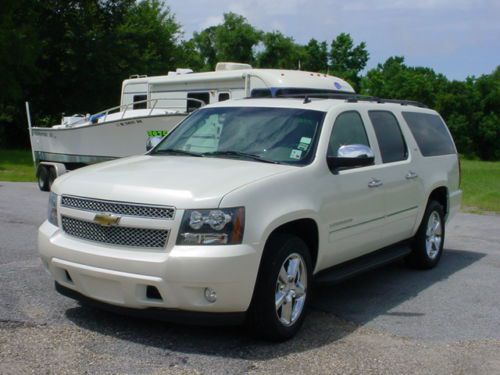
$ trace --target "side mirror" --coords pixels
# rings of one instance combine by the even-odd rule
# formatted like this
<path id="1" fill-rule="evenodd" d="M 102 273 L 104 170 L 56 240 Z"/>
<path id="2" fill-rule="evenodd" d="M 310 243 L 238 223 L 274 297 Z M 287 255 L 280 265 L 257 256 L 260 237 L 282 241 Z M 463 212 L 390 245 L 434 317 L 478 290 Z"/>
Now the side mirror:
<path id="1" fill-rule="evenodd" d="M 146 143 L 146 151 L 149 151 L 157 145 L 159 144 L 162 139 L 162 137 L 156 136 L 152 137 L 149 137 Z"/>
<path id="2" fill-rule="evenodd" d="M 340 147 L 337 152 L 337 156 L 328 156 L 327 161 L 329 168 L 334 172 L 338 172 L 339 170 L 358 167 L 373 165 L 374 163 L 374 154 L 370 147 L 365 145 L 357 144 L 350 145 L 344 145 Z"/>

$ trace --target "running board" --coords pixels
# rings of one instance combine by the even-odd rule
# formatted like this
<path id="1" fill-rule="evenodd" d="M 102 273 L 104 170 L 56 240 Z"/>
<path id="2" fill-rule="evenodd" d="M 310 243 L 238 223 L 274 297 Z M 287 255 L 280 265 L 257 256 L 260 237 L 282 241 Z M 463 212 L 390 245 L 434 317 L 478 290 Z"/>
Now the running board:
<path id="1" fill-rule="evenodd" d="M 403 242 L 374 252 L 342 263 L 321 271 L 315 275 L 314 281 L 318 284 L 335 284 L 341 282 L 358 274 L 381 266 L 395 261 L 406 256 L 412 251 L 407 242 Z"/>

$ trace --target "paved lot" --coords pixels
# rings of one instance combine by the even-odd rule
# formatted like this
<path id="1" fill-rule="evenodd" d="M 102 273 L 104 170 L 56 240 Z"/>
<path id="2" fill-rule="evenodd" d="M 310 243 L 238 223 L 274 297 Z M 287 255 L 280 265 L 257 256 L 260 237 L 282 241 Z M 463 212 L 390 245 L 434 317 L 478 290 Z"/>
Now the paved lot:
<path id="1" fill-rule="evenodd" d="M 315 290 L 313 305 L 302 331 L 294 340 L 280 344 L 269 344 L 253 340 L 238 328 L 187 327 L 124 317 L 82 306 L 56 293 L 50 278 L 42 268 L 36 253 L 36 229 L 46 217 L 47 193 L 40 192 L 32 183 L 0 183 L 0 374 L 45 373 L 72 373 L 237 374 L 241 373 L 310 374 L 393 374 L 500 374 L 500 216 L 458 215 L 449 225 L 444 256 L 438 269 L 423 272 L 409 270 L 401 264 L 393 264 L 360 276 L 335 287 L 325 287 Z"/>

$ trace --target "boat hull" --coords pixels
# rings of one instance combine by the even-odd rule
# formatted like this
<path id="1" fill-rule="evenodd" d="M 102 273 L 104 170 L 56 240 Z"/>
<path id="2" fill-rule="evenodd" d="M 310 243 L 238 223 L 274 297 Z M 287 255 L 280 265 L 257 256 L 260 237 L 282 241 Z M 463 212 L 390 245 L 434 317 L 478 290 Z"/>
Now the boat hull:
<path id="1" fill-rule="evenodd" d="M 32 142 L 37 162 L 46 161 L 62 163 L 91 164 L 137 154 L 143 154 L 146 150 L 146 144 L 149 137 L 157 135 L 164 135 L 170 132 L 179 122 L 185 118 L 186 114 L 165 114 L 161 115 L 131 118 L 92 125 L 64 128 L 44 128 L 36 127 L 32 128 Z"/>

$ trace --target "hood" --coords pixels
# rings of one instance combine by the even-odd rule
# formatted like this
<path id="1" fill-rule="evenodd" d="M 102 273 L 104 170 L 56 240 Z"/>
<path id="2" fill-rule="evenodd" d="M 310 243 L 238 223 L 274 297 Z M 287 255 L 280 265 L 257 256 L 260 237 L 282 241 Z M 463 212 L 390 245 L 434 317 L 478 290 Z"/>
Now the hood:
<path id="1" fill-rule="evenodd" d="M 224 195 L 233 190 L 255 181 L 286 172 L 295 168 L 290 166 L 242 160 L 222 158 L 163 155 L 153 156 L 141 155 L 93 165 L 70 172 L 57 179 L 51 189 L 57 194 L 63 194 L 110 200 L 161 205 L 171 205 L 179 209 L 198 208 L 217 208 Z"/>

